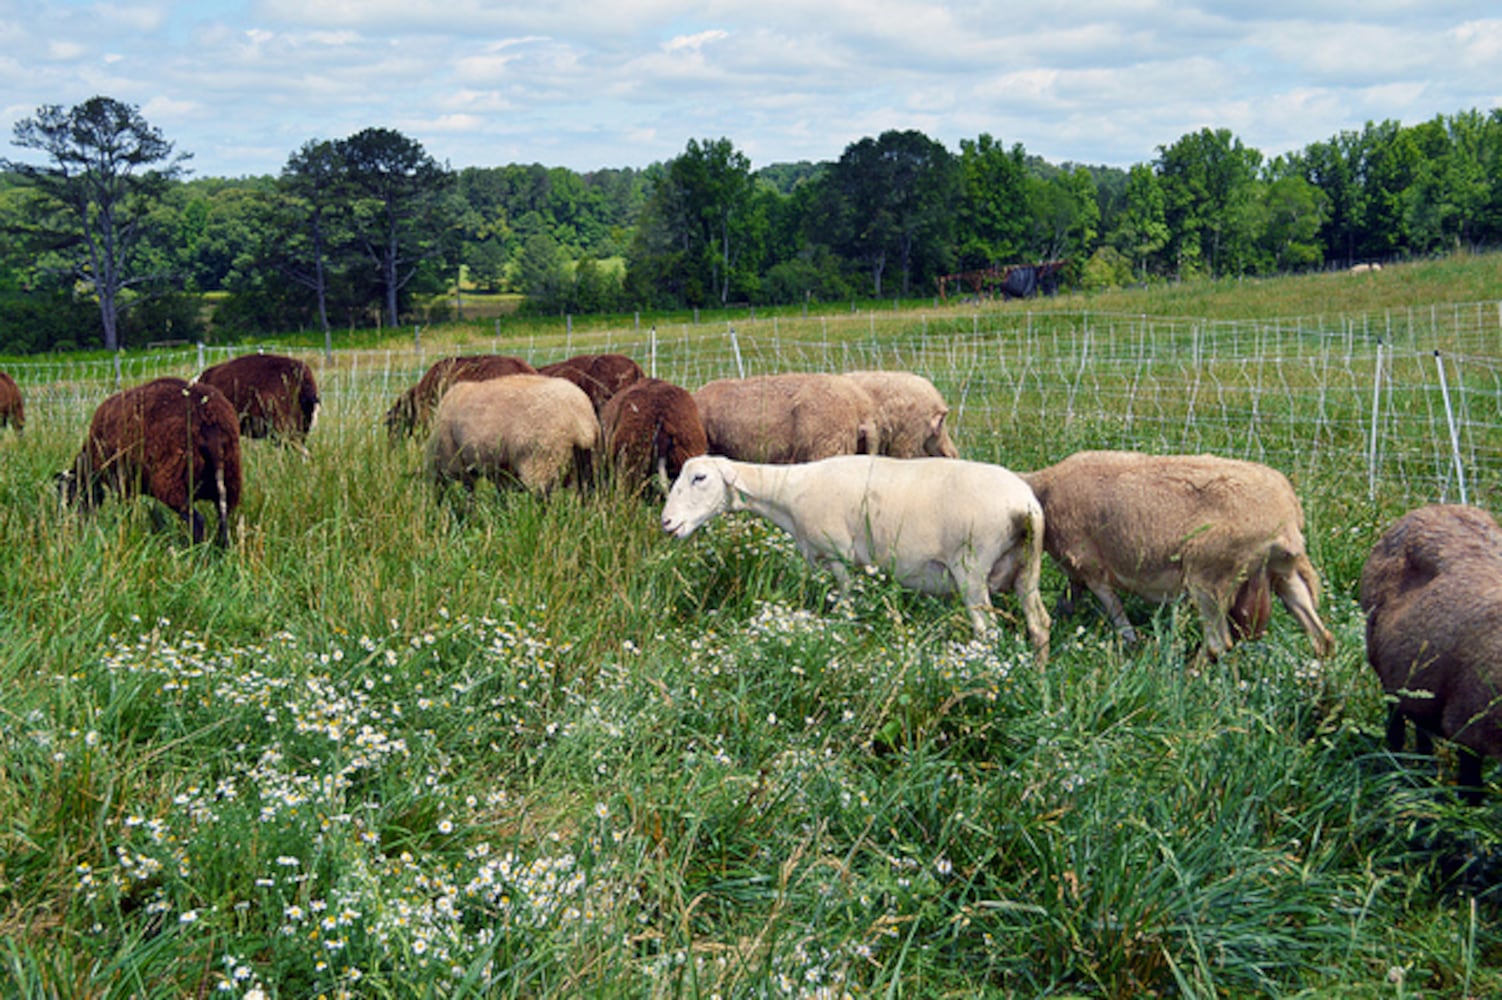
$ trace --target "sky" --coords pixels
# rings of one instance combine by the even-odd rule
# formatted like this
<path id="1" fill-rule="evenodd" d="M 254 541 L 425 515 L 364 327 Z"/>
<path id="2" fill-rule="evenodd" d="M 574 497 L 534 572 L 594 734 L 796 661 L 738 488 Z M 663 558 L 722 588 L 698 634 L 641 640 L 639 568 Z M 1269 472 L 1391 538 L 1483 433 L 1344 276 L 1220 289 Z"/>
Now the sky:
<path id="1" fill-rule="evenodd" d="M 958 154 L 961 141 L 985 134 L 1052 162 L 1131 167 L 1200 128 L 1225 129 L 1269 158 L 1387 119 L 1411 125 L 1443 115 L 1502 107 L 1502 4 L 1437 0 L 1365 0 L 1361 2 L 1102 0 L 1029 4 L 976 0 L 504 0 L 192 0 L 0 0 L 0 157 L 39 162 L 38 155 L 11 144 L 13 126 L 45 105 L 72 106 L 100 94 L 132 105 L 189 159 L 190 176 L 230 178 L 277 173 L 308 140 L 344 138 L 370 126 L 396 129 L 452 168 L 538 163 L 584 172 L 670 161 L 692 140 L 728 139 L 757 168 L 783 162 L 837 160 L 851 143 L 892 130 L 916 129 Z"/>

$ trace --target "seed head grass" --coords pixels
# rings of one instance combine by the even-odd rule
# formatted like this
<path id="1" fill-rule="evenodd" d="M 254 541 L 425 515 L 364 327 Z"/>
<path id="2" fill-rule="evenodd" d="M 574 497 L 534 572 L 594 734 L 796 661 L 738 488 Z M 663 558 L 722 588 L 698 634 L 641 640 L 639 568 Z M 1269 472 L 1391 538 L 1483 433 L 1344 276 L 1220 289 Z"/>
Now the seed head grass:
<path id="1" fill-rule="evenodd" d="M 683 542 L 660 532 L 660 497 L 607 488 L 540 498 L 492 488 L 440 491 L 425 473 L 421 442 L 389 443 L 374 393 L 365 405 L 327 412 L 302 453 L 262 441 L 245 442 L 246 490 L 230 549 L 188 545 L 182 524 L 147 501 L 109 501 L 91 515 L 62 510 L 51 483 L 81 442 L 87 405 L 40 405 L 24 436 L 0 441 L 0 994 L 24 996 L 778 996 L 1489 996 L 1501 992 L 1495 795 L 1477 810 L 1459 806 L 1446 782 L 1454 764 L 1385 750 L 1383 696 L 1365 663 L 1355 583 L 1371 543 L 1408 495 L 1367 497 L 1360 459 L 1299 483 L 1336 654 L 1319 662 L 1289 614 L 1275 607 L 1268 634 L 1208 663 L 1191 608 L 1127 603 L 1141 640 L 1127 647 L 1092 603 L 1055 620 L 1050 664 L 1036 666 L 1011 595 L 996 597 L 996 630 L 978 641 L 956 600 L 906 592 L 880 572 L 858 573 L 848 595 L 806 564 L 786 534 L 749 515 L 720 517 Z M 1026 469 L 1060 449 L 1117 440 L 1109 423 L 1069 425 L 1045 441 L 1019 424 L 1009 438 L 961 423 L 967 454 Z M 1065 584 L 1049 565 L 1043 587 L 1050 603 Z"/>

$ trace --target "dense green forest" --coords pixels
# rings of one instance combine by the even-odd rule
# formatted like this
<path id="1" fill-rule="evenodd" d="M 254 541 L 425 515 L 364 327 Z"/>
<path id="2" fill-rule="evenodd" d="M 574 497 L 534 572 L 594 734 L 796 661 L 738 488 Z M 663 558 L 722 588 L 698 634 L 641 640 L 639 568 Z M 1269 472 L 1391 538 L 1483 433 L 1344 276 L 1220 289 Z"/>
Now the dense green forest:
<path id="1" fill-rule="evenodd" d="M 314 139 L 292 152 L 276 177 L 192 178 L 181 152 L 131 106 L 98 96 L 71 109 L 50 105 L 14 126 L 13 144 L 42 155 L 0 162 L 0 351 L 9 353 L 240 336 L 295 329 L 342 329 L 442 319 L 476 293 L 512 293 L 531 311 L 560 314 L 1002 292 L 1006 265 L 1060 262 L 1041 286 L 1096 289 L 1163 280 L 1283 273 L 1436 254 L 1502 244 L 1502 109 L 1461 112 L 1413 125 L 1384 120 L 1270 159 L 1225 129 L 1202 129 L 1160 146 L 1154 161 L 1123 168 L 1050 163 L 984 133 L 951 149 L 918 131 L 891 131 L 850 144 L 836 162 L 754 165 L 728 138 L 693 140 L 670 162 L 584 173 L 540 164 L 454 167 L 436 162 L 417 142 L 391 129 L 369 128 L 339 141 Z"/>

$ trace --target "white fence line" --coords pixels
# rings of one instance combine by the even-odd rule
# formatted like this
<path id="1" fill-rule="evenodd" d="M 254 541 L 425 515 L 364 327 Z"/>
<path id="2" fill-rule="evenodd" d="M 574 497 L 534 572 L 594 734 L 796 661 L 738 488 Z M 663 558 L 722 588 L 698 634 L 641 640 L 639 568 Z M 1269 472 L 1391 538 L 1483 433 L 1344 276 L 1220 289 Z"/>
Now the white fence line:
<path id="1" fill-rule="evenodd" d="M 904 367 L 932 378 L 950 402 L 956 436 L 966 454 L 1024 467 L 1085 447 L 1121 447 L 1163 452 L 1211 451 L 1268 462 L 1307 484 L 1328 477 L 1355 477 L 1351 494 L 1391 494 L 1410 500 L 1502 501 L 1502 303 L 1480 302 L 1363 314 L 1250 321 L 1216 321 L 1089 313 L 1055 314 L 1010 311 L 928 314 L 874 312 L 802 319 L 754 318 L 722 326 L 693 324 L 569 335 L 546 346 L 494 338 L 456 352 L 514 352 L 539 365 L 582 351 L 613 350 L 650 362 L 658 376 L 693 389 L 713 378 L 777 371 Z M 190 377 L 204 366 L 255 348 L 188 347 L 95 360 L 20 362 L 7 366 L 37 410 L 83 424 L 97 401 L 116 388 L 170 373 Z M 274 350 L 304 357 L 316 370 L 326 408 L 376 417 L 441 354 L 415 340 L 409 349 Z"/>

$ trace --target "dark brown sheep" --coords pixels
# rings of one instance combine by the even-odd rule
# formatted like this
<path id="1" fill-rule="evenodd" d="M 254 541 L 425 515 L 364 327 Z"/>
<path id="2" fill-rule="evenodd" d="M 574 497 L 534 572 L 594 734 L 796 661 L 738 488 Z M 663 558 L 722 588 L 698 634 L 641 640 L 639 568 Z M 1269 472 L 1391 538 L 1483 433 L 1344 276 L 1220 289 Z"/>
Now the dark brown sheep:
<path id="1" fill-rule="evenodd" d="M 1408 719 L 1415 723 L 1420 752 L 1430 752 L 1433 735 L 1452 741 L 1459 747 L 1457 780 L 1472 802 L 1480 798 L 1482 757 L 1502 757 L 1502 529 L 1488 512 L 1464 505 L 1432 505 L 1413 510 L 1396 521 L 1375 544 L 1361 574 L 1359 599 L 1366 616 L 1366 656 L 1392 702 L 1386 737 L 1394 752 L 1403 748 Z"/>
<path id="2" fill-rule="evenodd" d="M 1097 596 L 1124 639 L 1136 638 L 1116 591 L 1122 590 L 1159 603 L 1189 595 L 1201 618 L 1206 649 L 1211 657 L 1225 653 L 1236 639 L 1261 633 L 1270 614 L 1269 587 L 1300 623 L 1320 657 L 1331 653 L 1335 641 L 1318 616 L 1319 580 L 1305 552 L 1303 509 L 1286 476 L 1262 464 L 1208 455 L 1149 455 L 1131 452 L 1086 451 L 1024 476 L 1044 507 L 1045 548 L 1071 581 L 1071 593 L 1084 586 Z"/>
<path id="3" fill-rule="evenodd" d="M 425 429 L 429 424 L 440 399 L 454 383 L 468 381 L 480 381 L 516 374 L 536 374 L 536 370 L 523 359 L 505 355 L 471 355 L 446 358 L 434 363 L 413 387 L 401 394 L 384 416 L 390 436 L 394 439 L 410 435 L 415 429 Z"/>
<path id="4" fill-rule="evenodd" d="M 242 484 L 239 420 L 227 398 L 212 385 L 193 385 L 179 378 L 161 378 L 107 397 L 95 410 L 86 439 L 71 468 L 58 476 L 64 502 L 92 508 L 101 501 L 106 487 L 125 497 L 140 494 L 151 496 L 173 510 L 188 524 L 195 544 L 204 540 L 205 521 L 193 505 L 200 500 L 213 502 L 218 514 L 217 544 L 229 543 L 231 518 L 239 504 Z"/>
<path id="5" fill-rule="evenodd" d="M 615 353 L 581 355 L 537 368 L 540 374 L 567 379 L 586 392 L 598 416 L 608 400 L 623 389 L 645 377 L 645 373 L 637 362 L 627 356 Z"/>
<path id="6" fill-rule="evenodd" d="M 320 405 L 316 381 L 311 368 L 301 360 L 280 355 L 259 353 L 243 356 L 209 367 L 198 376 L 199 383 L 212 385 L 224 393 L 239 416 L 241 437 L 259 438 L 274 437 L 300 446 L 315 423 Z"/>
<path id="7" fill-rule="evenodd" d="M 20 432 L 24 427 L 25 422 L 23 398 L 18 385 L 8 373 L 0 371 L 0 428 L 8 424 Z"/>
<path id="8" fill-rule="evenodd" d="M 635 488 L 643 486 L 655 477 L 665 493 L 689 457 L 707 453 L 707 439 L 693 396 L 685 389 L 662 379 L 646 378 L 629 385 L 606 401 L 600 416 L 607 459 L 619 480 Z"/>

